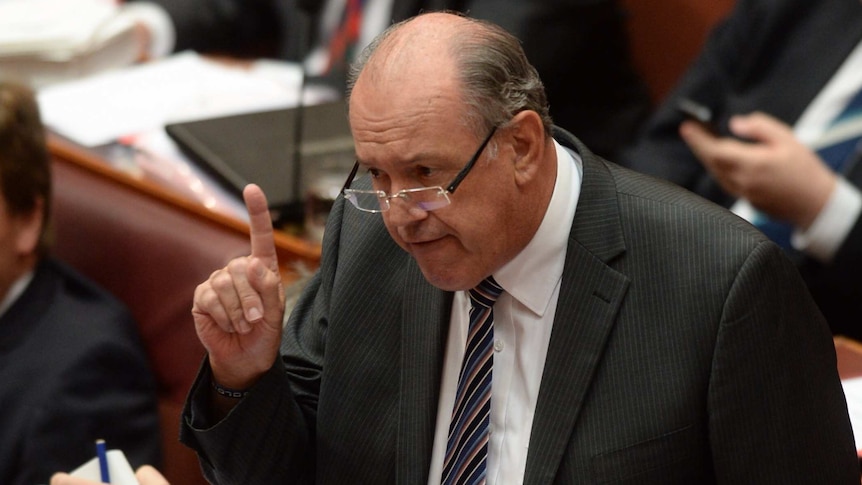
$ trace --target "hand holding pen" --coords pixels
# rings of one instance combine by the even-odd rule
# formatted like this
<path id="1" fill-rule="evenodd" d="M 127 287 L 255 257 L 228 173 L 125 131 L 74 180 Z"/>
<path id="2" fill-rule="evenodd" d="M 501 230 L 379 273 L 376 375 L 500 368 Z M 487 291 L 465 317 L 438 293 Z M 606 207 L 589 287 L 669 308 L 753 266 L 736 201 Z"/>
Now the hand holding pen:
<path id="1" fill-rule="evenodd" d="M 170 485 L 168 481 L 154 468 L 148 465 L 145 465 L 137 469 L 135 476 L 140 485 Z M 99 485 L 99 483 L 94 481 L 72 476 L 66 473 L 56 473 L 51 477 L 50 485 Z"/>

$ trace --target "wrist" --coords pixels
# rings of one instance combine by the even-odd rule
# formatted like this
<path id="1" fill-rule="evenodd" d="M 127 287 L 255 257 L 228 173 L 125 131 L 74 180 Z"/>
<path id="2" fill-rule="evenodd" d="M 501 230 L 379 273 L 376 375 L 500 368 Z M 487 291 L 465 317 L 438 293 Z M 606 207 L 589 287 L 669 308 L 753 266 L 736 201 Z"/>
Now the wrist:
<path id="1" fill-rule="evenodd" d="M 225 387 L 221 385 L 213 378 L 211 380 L 212 387 L 215 392 L 221 396 L 233 399 L 241 399 L 245 397 L 248 393 L 248 389 L 236 389 Z"/>
<path id="2" fill-rule="evenodd" d="M 238 362 L 234 359 L 228 358 L 229 359 L 220 358 L 218 353 L 208 352 L 208 362 L 210 370 L 210 378 L 212 382 L 217 383 L 220 387 L 240 391 L 249 390 L 272 366 L 276 359 L 274 356 L 272 361 L 266 360 L 251 362 Z"/>
<path id="3" fill-rule="evenodd" d="M 834 173 L 830 172 L 812 183 L 808 197 L 800 197 L 804 202 L 793 221 L 796 227 L 804 231 L 808 230 L 818 217 L 835 191 L 837 184 L 837 177 Z"/>

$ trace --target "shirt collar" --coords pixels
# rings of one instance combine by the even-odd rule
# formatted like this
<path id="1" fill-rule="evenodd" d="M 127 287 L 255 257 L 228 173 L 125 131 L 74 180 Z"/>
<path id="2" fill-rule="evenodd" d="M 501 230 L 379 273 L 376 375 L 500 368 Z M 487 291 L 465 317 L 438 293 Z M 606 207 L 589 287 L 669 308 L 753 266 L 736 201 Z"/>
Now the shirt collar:
<path id="1" fill-rule="evenodd" d="M 0 303 L 0 316 L 4 315 L 9 308 L 16 302 L 32 280 L 35 272 L 31 270 L 26 273 L 16 280 L 11 286 L 5 296 Z"/>

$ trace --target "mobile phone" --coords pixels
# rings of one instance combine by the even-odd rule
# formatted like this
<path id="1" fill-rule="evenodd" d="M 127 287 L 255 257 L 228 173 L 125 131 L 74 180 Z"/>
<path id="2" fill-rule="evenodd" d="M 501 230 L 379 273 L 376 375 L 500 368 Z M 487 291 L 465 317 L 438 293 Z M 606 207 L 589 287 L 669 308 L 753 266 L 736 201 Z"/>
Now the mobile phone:
<path id="1" fill-rule="evenodd" d="M 713 118 L 712 110 L 708 107 L 702 104 L 687 98 L 681 98 L 677 104 L 677 110 L 688 119 L 697 122 L 708 131 L 714 135 L 718 135 L 718 128 Z"/>

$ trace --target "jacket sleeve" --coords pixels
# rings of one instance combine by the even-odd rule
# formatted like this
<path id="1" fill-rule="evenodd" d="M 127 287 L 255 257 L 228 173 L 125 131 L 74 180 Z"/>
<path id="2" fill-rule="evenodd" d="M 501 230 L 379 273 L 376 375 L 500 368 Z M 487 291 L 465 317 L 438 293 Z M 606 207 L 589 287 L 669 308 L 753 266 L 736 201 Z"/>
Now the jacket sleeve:
<path id="1" fill-rule="evenodd" d="M 211 379 L 209 367 L 205 360 L 186 403 L 181 424 L 181 441 L 196 451 L 206 476 L 211 482 L 220 484 L 279 483 L 289 476 L 291 483 L 313 483 L 315 478 L 317 405 L 324 362 L 325 340 L 332 281 L 337 261 L 344 200 L 339 198 L 328 218 L 323 247 L 323 264 L 305 288 L 289 316 L 283 333 L 280 359 L 222 421 L 213 424 L 209 407 Z"/>
<path id="2" fill-rule="evenodd" d="M 765 242 L 757 246 L 742 265 L 726 299 L 713 359 L 708 395 L 710 439 L 718 483 L 859 483 L 859 466 L 845 400 L 838 376 L 834 346 L 828 327 L 791 263 L 773 243 Z"/>

